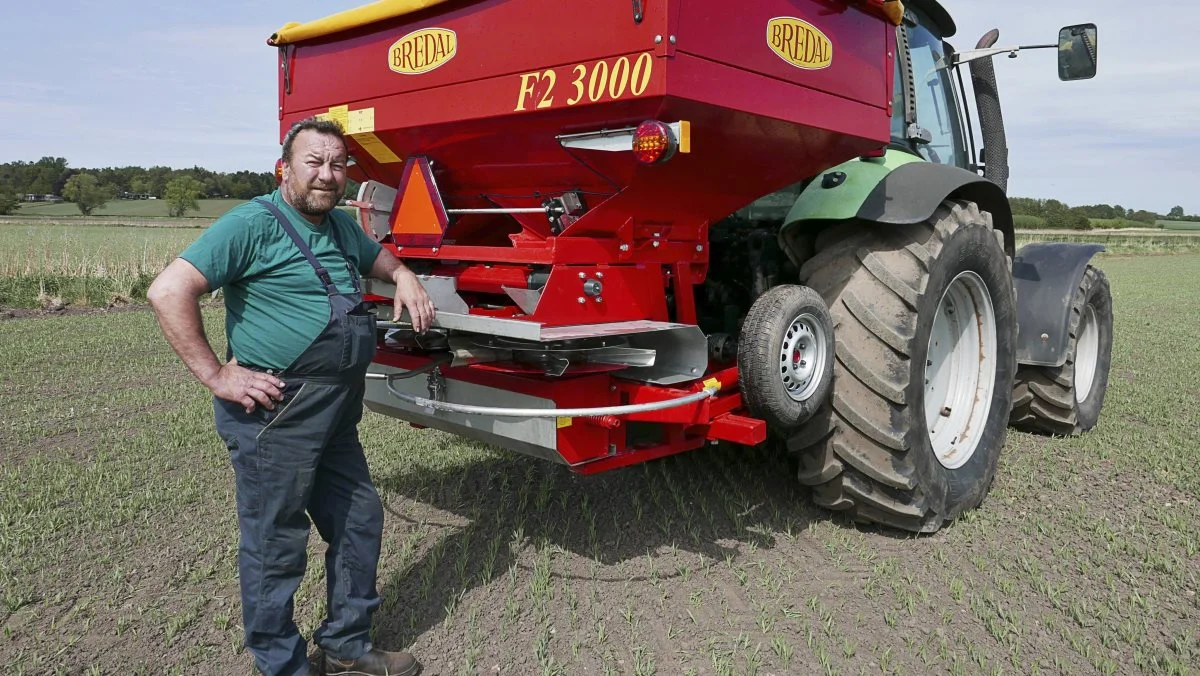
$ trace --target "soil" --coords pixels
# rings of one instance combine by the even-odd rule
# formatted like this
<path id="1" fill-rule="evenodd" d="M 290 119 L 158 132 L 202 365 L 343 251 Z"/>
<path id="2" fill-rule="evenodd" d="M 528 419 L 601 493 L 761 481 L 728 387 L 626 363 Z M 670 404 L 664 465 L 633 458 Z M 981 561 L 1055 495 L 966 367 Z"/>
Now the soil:
<path id="1" fill-rule="evenodd" d="M 68 305 L 59 309 L 25 308 L 0 307 L 0 321 L 22 319 L 33 319 L 68 316 L 101 314 L 117 312 L 140 311 L 150 310 L 149 304 L 125 303 L 111 305 L 104 307 L 83 307 Z"/>
<path id="2" fill-rule="evenodd" d="M 426 664 L 425 674 L 818 673 L 828 661 L 840 672 L 947 673 L 954 663 L 983 674 L 996 667 L 1089 673 L 1095 668 L 1064 639 L 1063 629 L 1128 672 L 1135 669 L 1133 648 L 1098 650 L 1121 623 L 1148 618 L 1148 640 L 1157 646 L 1174 631 L 1198 627 L 1194 588 L 1165 595 L 1171 581 L 1150 571 L 1150 580 L 1076 571 L 1073 563 L 1106 557 L 1104 546 L 1060 531 L 1047 538 L 1031 537 L 1032 523 L 1057 520 L 1085 500 L 1094 513 L 1129 520 L 1125 499 L 1132 492 L 1159 506 L 1187 499 L 1144 481 L 1121 486 L 1106 468 L 1095 468 L 1041 501 L 1020 504 L 1002 484 L 985 517 L 986 528 L 962 522 L 935 536 L 915 537 L 853 525 L 814 507 L 778 459 L 763 451 L 718 448 L 597 477 L 580 477 L 538 460 L 501 454 L 447 470 L 385 471 L 375 474 L 387 511 L 374 639 L 380 648 L 412 650 Z M 0 613 L 0 621 L 15 639 L 0 651 L 0 664 L 20 655 L 53 653 L 71 644 L 51 662 L 78 674 L 95 664 L 104 673 L 160 673 L 162 665 L 180 666 L 184 673 L 249 674 L 252 663 L 240 645 L 240 606 L 234 566 L 228 487 L 217 485 L 218 500 L 186 513 L 149 514 L 111 541 L 96 543 L 109 568 L 132 571 L 116 586 L 63 563 L 53 594 L 33 598 L 30 612 Z M 320 565 L 325 547 L 314 535 L 310 542 L 310 590 L 297 606 L 298 623 L 311 632 L 324 594 Z M 1108 601 L 1111 584 L 1124 605 L 1106 620 L 1070 618 L 1068 607 L 1102 608 Z M 1021 572 L 1025 559 L 1050 583 L 1067 589 L 1059 605 L 1037 591 L 1040 577 Z M 1135 587 L 1154 603 L 1151 616 L 1128 604 Z M 1152 540 L 1169 536 L 1162 525 L 1141 523 L 1142 537 Z M 1194 580 L 1200 559 L 1183 563 Z M 580 516 L 595 514 L 595 528 Z M 966 591 L 954 596 L 956 579 Z"/>
<path id="3" fill-rule="evenodd" d="M 410 431 L 391 419 L 368 413 L 360 432 L 386 511 L 374 640 L 381 649 L 412 649 L 431 674 L 518 674 L 1111 673 L 1188 673 L 1199 661 L 1200 524 L 1190 469 L 1151 463 L 1161 448 L 1177 445 L 1181 463 L 1194 448 L 1195 407 L 1181 407 L 1164 423 L 1140 399 L 1167 372 L 1147 359 L 1135 374 L 1128 359 L 1115 372 L 1109 417 L 1091 436 L 1063 440 L 1010 432 L 990 496 L 982 506 L 932 536 L 856 526 L 835 513 L 816 508 L 786 460 L 772 448 L 712 447 L 587 478 L 549 462 L 489 449 L 432 431 Z M 180 368 L 150 322 L 144 335 L 125 335 L 132 355 L 120 374 L 42 384 L 37 373 L 18 386 L 57 406 L 104 410 L 124 391 L 177 381 L 167 396 L 102 415 L 64 417 L 15 452 L 12 420 L 0 422 L 0 674 L 252 674 L 252 661 L 242 647 L 233 482 L 226 452 L 212 430 L 211 400 Z M 309 573 L 296 600 L 296 623 L 309 636 L 324 614 L 324 545 L 314 533 L 310 539 Z M 145 305 L 116 308 L 10 312 L 15 321 L 78 314 L 146 311 Z M 69 337 L 46 344 L 66 361 L 94 358 L 95 346 Z M 1171 352 L 1170 365 L 1190 364 L 1188 351 Z"/>

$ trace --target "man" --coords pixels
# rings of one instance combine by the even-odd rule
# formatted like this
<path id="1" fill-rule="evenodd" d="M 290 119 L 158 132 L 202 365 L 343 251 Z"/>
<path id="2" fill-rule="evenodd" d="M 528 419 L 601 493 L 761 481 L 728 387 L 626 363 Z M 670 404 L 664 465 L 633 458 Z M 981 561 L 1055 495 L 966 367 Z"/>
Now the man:
<path id="1" fill-rule="evenodd" d="M 372 482 L 358 436 L 366 371 L 376 346 L 375 320 L 362 306 L 361 273 L 396 284 L 393 320 L 406 308 L 418 333 L 429 328 L 435 307 L 413 273 L 336 207 L 345 190 L 347 151 L 341 129 L 335 123 L 309 119 L 291 128 L 282 146 L 283 174 L 279 190 L 232 210 L 219 219 L 160 274 L 147 293 L 166 338 L 193 375 L 213 393 L 216 429 L 229 450 L 236 479 L 236 498 L 240 532 L 239 572 L 246 643 L 260 671 L 270 676 L 308 674 L 307 647 L 293 620 L 293 596 L 305 572 L 309 517 L 326 543 L 327 616 L 312 638 L 324 650 L 326 674 L 414 675 L 421 667 L 410 654 L 378 651 L 370 642 L 371 616 L 381 603 L 375 584 L 383 521 L 381 501 Z M 230 358 L 222 366 L 205 337 L 197 297 L 224 287 Z"/>

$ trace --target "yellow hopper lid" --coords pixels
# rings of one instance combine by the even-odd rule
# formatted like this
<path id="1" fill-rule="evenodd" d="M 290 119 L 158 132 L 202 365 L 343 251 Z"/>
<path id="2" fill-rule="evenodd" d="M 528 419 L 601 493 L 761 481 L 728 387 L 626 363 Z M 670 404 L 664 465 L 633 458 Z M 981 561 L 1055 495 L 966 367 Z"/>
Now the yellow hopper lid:
<path id="1" fill-rule="evenodd" d="M 278 46 L 309 40 L 416 12 L 450 0 L 378 0 L 367 5 L 337 13 L 306 23 L 288 23 L 269 37 L 268 44 Z M 898 26 L 901 22 L 905 6 L 901 0 L 852 0 L 872 7 L 883 14 Z"/>
<path id="2" fill-rule="evenodd" d="M 320 19 L 304 23 L 289 22 L 269 37 L 268 44 L 278 46 L 312 39 L 359 27 L 416 12 L 450 0 L 379 0 L 360 7 L 333 14 Z"/>

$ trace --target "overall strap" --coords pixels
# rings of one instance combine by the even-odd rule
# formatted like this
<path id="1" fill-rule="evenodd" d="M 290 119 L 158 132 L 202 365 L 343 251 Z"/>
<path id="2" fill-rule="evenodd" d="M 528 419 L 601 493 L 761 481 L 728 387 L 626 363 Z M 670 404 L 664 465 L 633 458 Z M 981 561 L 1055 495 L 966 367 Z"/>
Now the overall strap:
<path id="1" fill-rule="evenodd" d="M 334 245 L 347 263 L 347 268 L 352 284 L 353 292 L 357 294 L 362 292 L 362 287 L 359 274 L 352 264 L 350 259 L 341 243 L 336 222 L 331 216 L 330 232 Z"/>
<path id="2" fill-rule="evenodd" d="M 309 247 L 304 242 L 288 219 L 276 205 L 269 201 L 261 198 L 255 198 L 254 201 L 268 209 L 273 215 L 314 269 L 321 281 L 325 286 L 328 295 L 337 295 L 341 293 L 333 283 L 328 271 L 320 264 Z"/>

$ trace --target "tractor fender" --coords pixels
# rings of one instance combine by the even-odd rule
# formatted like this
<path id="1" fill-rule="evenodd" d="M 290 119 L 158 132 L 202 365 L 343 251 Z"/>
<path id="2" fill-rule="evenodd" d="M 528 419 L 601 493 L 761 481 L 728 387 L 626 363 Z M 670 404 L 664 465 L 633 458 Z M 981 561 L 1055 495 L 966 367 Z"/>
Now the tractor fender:
<path id="1" fill-rule="evenodd" d="M 927 162 L 904 164 L 888 174 L 875 188 L 862 204 L 857 215 L 859 219 L 892 224 L 906 224 L 923 222 L 929 219 L 946 199 L 961 199 L 976 203 L 982 211 L 990 212 L 993 219 L 993 227 L 1003 233 L 1005 252 L 1011 256 L 1015 249 L 1015 235 L 1011 208 L 1006 194 L 998 185 L 974 173 L 957 167 Z"/>
<path id="2" fill-rule="evenodd" d="M 1011 207 L 1001 187 L 974 173 L 957 167 L 927 162 L 907 152 L 889 149 L 883 158 L 860 158 L 837 166 L 817 177 L 801 192 L 779 231 L 779 245 L 798 266 L 806 258 L 800 236 L 809 222 L 857 219 L 887 224 L 907 224 L 925 222 L 947 199 L 961 199 L 975 202 L 981 210 L 991 212 L 993 227 L 1003 233 L 1005 253 L 1012 257 L 1015 251 L 1015 237 Z"/>
<path id="3" fill-rule="evenodd" d="M 1017 359 L 1019 364 L 1058 367 L 1065 363 L 1068 348 L 1071 302 L 1090 261 L 1095 254 L 1106 249 L 1100 244 L 1055 243 L 1033 243 L 1022 247 L 1013 260 L 1013 276 L 1017 299 L 1018 336 L 1017 341 Z"/>

